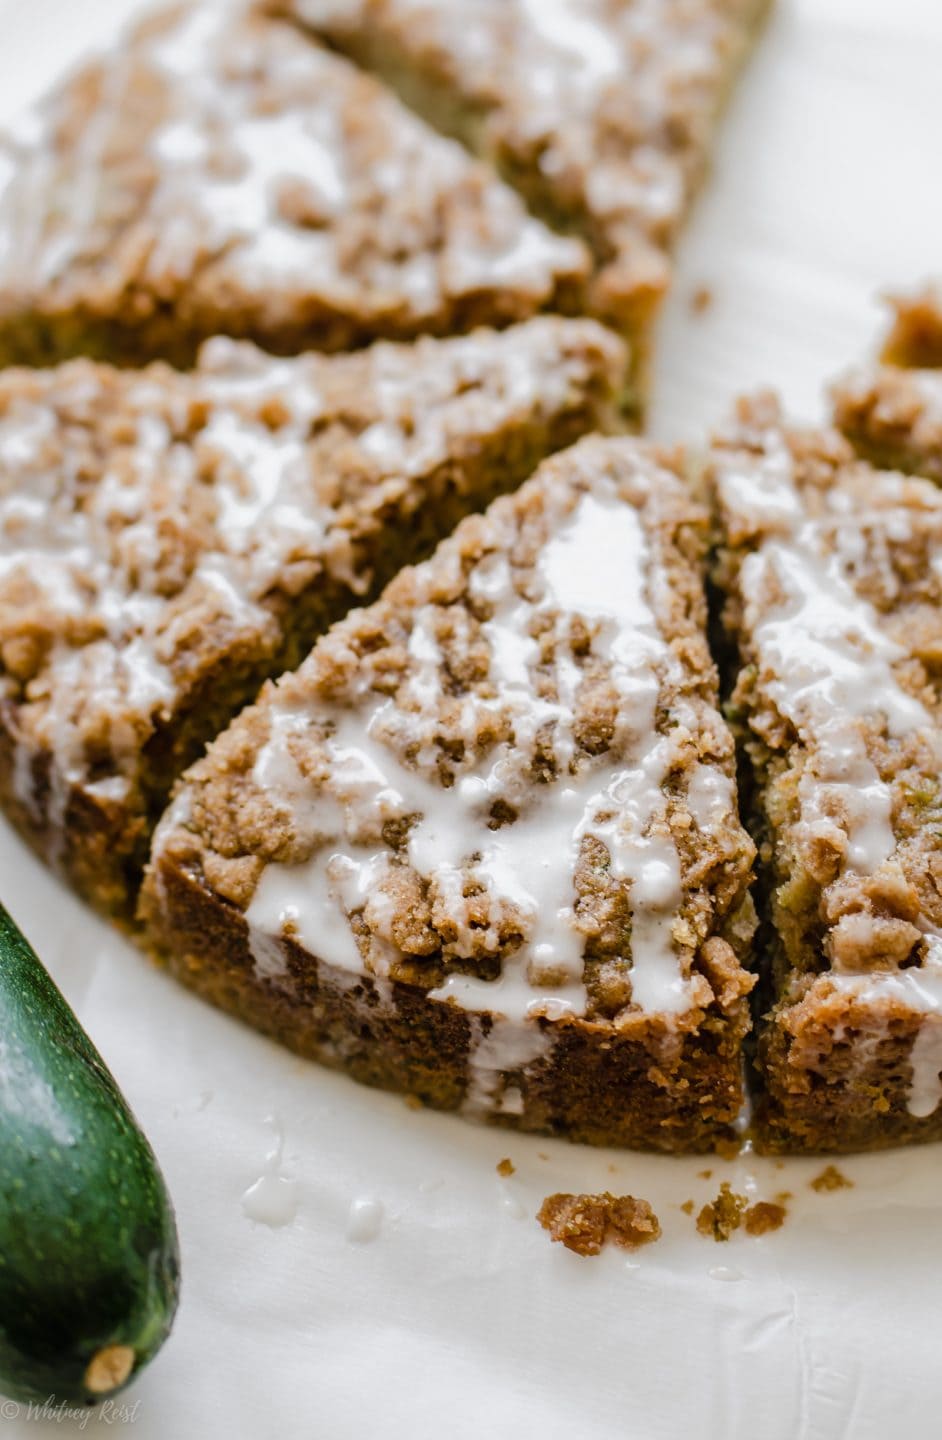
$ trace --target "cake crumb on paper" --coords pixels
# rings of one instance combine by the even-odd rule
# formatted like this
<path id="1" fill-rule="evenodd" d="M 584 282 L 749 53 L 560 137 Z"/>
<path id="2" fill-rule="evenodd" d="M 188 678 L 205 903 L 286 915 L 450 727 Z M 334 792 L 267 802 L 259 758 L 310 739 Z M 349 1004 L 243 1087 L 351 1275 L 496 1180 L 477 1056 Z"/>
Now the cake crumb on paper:
<path id="1" fill-rule="evenodd" d="M 740 1227 L 748 1203 L 745 1196 L 733 1192 L 729 1182 L 722 1182 L 719 1193 L 714 1201 L 705 1205 L 698 1214 L 696 1223 L 697 1229 L 702 1235 L 711 1237 L 718 1242 L 727 1241 L 732 1233 Z"/>
<path id="2" fill-rule="evenodd" d="M 784 1223 L 788 1213 L 785 1206 L 779 1203 L 759 1201 L 746 1210 L 743 1217 L 744 1227 L 749 1235 L 758 1236 L 778 1230 Z"/>
<path id="3" fill-rule="evenodd" d="M 536 1218 L 554 1241 L 558 1241 L 581 1256 L 593 1256 L 599 1254 L 604 1244 L 610 1241 L 620 1247 L 631 1250 L 657 1240 L 661 1234 L 661 1226 L 649 1203 L 631 1196 L 615 1196 L 607 1191 L 596 1195 L 559 1193 L 545 1197 Z"/>
<path id="4" fill-rule="evenodd" d="M 507 1177 L 512 1176 L 515 1172 L 515 1166 L 509 1157 L 504 1157 L 497 1163 L 496 1168 L 497 1173 L 503 1177 Z"/>
<path id="5" fill-rule="evenodd" d="M 849 1179 L 835 1165 L 829 1165 L 809 1182 L 810 1187 L 818 1193 L 829 1192 L 853 1187 L 854 1182 Z"/>

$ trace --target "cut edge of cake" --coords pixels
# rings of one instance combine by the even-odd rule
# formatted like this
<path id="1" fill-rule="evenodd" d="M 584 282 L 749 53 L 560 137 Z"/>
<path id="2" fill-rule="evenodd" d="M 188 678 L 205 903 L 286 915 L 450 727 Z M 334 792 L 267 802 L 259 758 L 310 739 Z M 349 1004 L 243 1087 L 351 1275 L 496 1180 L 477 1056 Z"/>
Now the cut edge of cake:
<path id="1" fill-rule="evenodd" d="M 717 440 L 708 460 L 718 513 L 720 545 L 714 580 L 725 597 L 724 623 L 739 664 L 728 709 L 745 763 L 744 810 L 758 848 L 759 956 L 757 1145 L 769 1152 L 849 1152 L 942 1138 L 942 870 L 938 656 L 942 642 L 942 578 L 931 560 L 942 539 L 942 496 L 929 482 L 868 467 L 836 431 L 789 428 L 772 396 L 741 402 L 736 421 Z"/>

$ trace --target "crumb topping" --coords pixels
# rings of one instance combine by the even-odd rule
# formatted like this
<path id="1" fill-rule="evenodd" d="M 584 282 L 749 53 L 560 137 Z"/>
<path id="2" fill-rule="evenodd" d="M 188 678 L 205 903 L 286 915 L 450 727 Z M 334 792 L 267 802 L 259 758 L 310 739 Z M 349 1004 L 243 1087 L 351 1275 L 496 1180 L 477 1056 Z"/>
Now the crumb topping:
<path id="1" fill-rule="evenodd" d="M 472 22 L 465 0 L 274 0 L 274 9 L 291 14 L 377 69 L 445 128 L 452 129 L 498 165 L 543 213 L 583 231 L 608 269 L 601 286 L 615 306 L 644 291 L 662 290 L 668 274 L 663 250 L 672 241 L 705 168 L 713 125 L 734 69 L 765 6 L 761 0 L 639 0 L 615 7 L 606 0 L 476 0 Z"/>
<path id="2" fill-rule="evenodd" d="M 632 1250 L 655 1241 L 661 1236 L 660 1224 L 648 1201 L 630 1196 L 615 1196 L 607 1191 L 597 1195 L 560 1193 L 546 1197 L 536 1217 L 553 1241 L 582 1256 L 597 1256 L 605 1244 L 610 1242 L 621 1248 Z"/>
<path id="3" fill-rule="evenodd" d="M 141 324 L 169 308 L 179 329 L 252 335 L 303 332 L 322 309 L 336 318 L 335 349 L 365 331 L 399 337 L 429 328 L 456 328 L 457 307 L 490 294 L 496 318 L 521 318 L 549 304 L 560 287 L 579 285 L 587 264 L 580 242 L 554 235 L 530 216 L 511 190 L 467 157 L 460 145 L 436 135 L 378 84 L 288 25 L 210 5 L 177 7 L 142 23 L 126 43 L 70 80 L 24 120 L 0 147 L 0 316 L 32 307 L 47 314 L 78 312 L 88 317 L 132 316 Z M 232 326 L 209 321 L 228 312 Z"/>
<path id="4" fill-rule="evenodd" d="M 174 813 L 158 832 L 154 852 L 200 870 L 215 888 L 242 907 L 267 963 L 271 939 L 293 938 L 330 965 L 423 985 L 433 997 L 500 1017 L 480 1038 L 478 1061 L 490 1074 L 516 1045 L 514 1021 L 636 1012 L 675 1017 L 713 1003 L 735 1008 L 752 983 L 736 959 L 752 931 L 745 891 L 753 852 L 737 820 L 731 739 L 716 710 L 716 683 L 704 636 L 700 570 L 706 517 L 665 459 L 635 442 L 592 438 L 546 463 L 523 490 L 462 525 L 431 561 L 398 577 L 378 604 L 335 627 L 297 673 L 272 686 L 191 771 Z M 532 1024 L 526 1047 L 541 1039 Z"/>
<path id="5" fill-rule="evenodd" d="M 58 777 L 95 785 L 117 798 L 140 771 L 143 746 L 213 668 L 275 661 L 300 598 L 323 578 L 359 597 L 369 589 L 386 515 L 417 513 L 431 481 L 446 474 L 456 491 L 473 482 L 484 445 L 497 434 L 526 439 L 529 430 L 613 387 L 621 360 L 620 344 L 592 322 L 546 319 L 508 330 L 404 346 L 381 344 L 351 356 L 274 360 L 249 345 L 217 338 L 204 347 L 196 372 L 180 373 L 159 365 L 134 373 L 78 360 L 44 372 L 8 371 L 0 378 L 0 700 L 14 705 L 22 755 L 50 750 Z M 32 774 L 23 766 L 20 797 L 32 803 Z"/>

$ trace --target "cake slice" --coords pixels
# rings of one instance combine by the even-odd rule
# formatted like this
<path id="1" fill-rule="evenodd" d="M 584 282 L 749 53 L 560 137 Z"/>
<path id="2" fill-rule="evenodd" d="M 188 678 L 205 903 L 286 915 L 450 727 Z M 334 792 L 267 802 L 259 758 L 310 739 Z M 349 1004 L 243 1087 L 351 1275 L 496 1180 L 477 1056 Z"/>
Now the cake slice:
<path id="1" fill-rule="evenodd" d="M 62 84 L 0 144 L 0 363 L 42 364 L 79 354 L 135 365 L 158 357 L 189 366 L 202 339 L 221 333 L 256 341 L 275 353 L 352 348 L 377 337 L 401 340 L 424 332 L 442 334 L 525 319 L 544 309 L 574 309 L 589 263 L 580 243 L 554 235 L 527 214 L 517 196 L 455 143 L 436 135 L 380 85 L 286 24 L 242 14 L 240 7 L 208 4 L 174 9 L 146 20 L 118 47 Z"/>
<path id="2" fill-rule="evenodd" d="M 859 453 L 875 464 L 919 474 L 942 484 L 942 293 L 930 287 L 916 296 L 894 300 L 895 320 L 884 347 L 883 364 L 860 368 L 831 388 L 835 422 Z"/>
<path id="3" fill-rule="evenodd" d="M 758 1109 L 759 1138 L 767 1150 L 847 1151 L 942 1137 L 942 696 L 942 494 L 932 484 L 862 464 L 837 432 L 789 430 L 771 399 L 743 403 L 737 422 L 712 450 L 711 472 L 723 535 L 717 578 L 726 598 L 724 621 L 740 667 L 730 707 L 748 762 L 747 802 L 760 857 L 761 953 L 768 957 L 757 1051 L 765 1092 Z"/>
<path id="4" fill-rule="evenodd" d="M 177 776 L 269 676 L 301 661 L 318 632 L 370 596 L 403 565 L 426 554 L 464 515 L 521 482 L 545 454 L 611 421 L 625 365 L 620 341 L 593 322 L 544 317 L 507 330 L 399 346 L 383 342 L 349 356 L 273 359 L 246 342 L 208 341 L 195 372 L 177 373 L 160 364 L 134 372 L 76 359 L 50 371 L 9 370 L 0 376 L 0 801 L 23 833 L 100 908 L 127 913 L 147 851 L 148 834 Z"/>
<path id="5" fill-rule="evenodd" d="M 630 440 L 592 437 L 545 463 L 520 491 L 465 521 L 425 564 L 400 574 L 373 607 L 353 613 L 324 636 L 298 671 L 269 686 L 187 774 L 157 831 L 142 903 L 152 947 L 186 984 L 302 1053 L 343 1068 L 361 1081 L 413 1093 L 434 1106 L 589 1142 L 700 1152 L 727 1135 L 742 1100 L 740 1053 L 752 980 L 741 965 L 754 926 L 748 888 L 753 850 L 737 818 L 732 740 L 717 708 L 716 677 L 705 639 L 702 576 L 708 517 L 666 459 Z"/>
<path id="6" fill-rule="evenodd" d="M 770 0 L 446 0 L 268 0 L 268 9 L 294 17 L 331 44 L 381 75 L 427 120 L 491 162 L 551 226 L 585 237 L 596 259 L 590 306 L 631 338 L 640 387 L 653 316 L 670 278 L 669 254 L 693 196 L 707 168 L 718 113 Z"/>

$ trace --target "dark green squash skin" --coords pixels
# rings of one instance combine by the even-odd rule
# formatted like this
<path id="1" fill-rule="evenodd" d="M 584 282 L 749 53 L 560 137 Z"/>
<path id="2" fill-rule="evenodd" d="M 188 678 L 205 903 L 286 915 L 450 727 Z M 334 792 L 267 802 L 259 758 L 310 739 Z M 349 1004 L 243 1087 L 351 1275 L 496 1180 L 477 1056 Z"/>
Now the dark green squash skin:
<path id="1" fill-rule="evenodd" d="M 0 1392 L 18 1400 L 53 1400 L 60 1404 L 92 1403 L 105 1397 L 87 1390 L 84 1374 L 95 1353 L 111 1344 L 128 1345 L 136 1352 L 129 1382 L 158 1350 L 170 1330 L 179 1295 L 179 1253 L 174 1215 L 156 1160 L 106 1067 L 43 966 L 4 908 L 0 905 Z"/>

